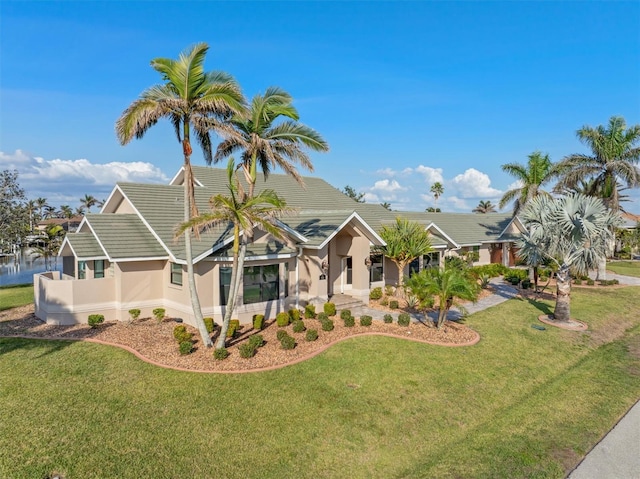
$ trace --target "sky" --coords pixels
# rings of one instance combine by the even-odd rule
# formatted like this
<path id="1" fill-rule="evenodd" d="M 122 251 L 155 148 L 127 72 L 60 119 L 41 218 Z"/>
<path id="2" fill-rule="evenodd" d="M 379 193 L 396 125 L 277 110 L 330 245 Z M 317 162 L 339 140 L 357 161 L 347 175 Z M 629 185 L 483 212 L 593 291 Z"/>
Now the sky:
<path id="1" fill-rule="evenodd" d="M 329 153 L 312 153 L 313 173 L 341 190 L 346 184 L 365 194 L 367 202 L 390 202 L 392 209 L 418 211 L 434 205 L 448 212 L 470 212 L 482 199 L 497 204 L 503 192 L 514 187 L 514 178 L 501 171 L 503 163 L 526 163 L 528 155 L 538 150 L 558 161 L 568 154 L 590 152 L 575 136 L 579 127 L 605 125 L 612 115 L 623 116 L 628 125 L 640 124 L 640 1 L 625 2 L 369 1 L 314 2 L 116 1 L 4 1 L 0 2 L 0 170 L 16 169 L 29 198 L 46 197 L 51 205 L 77 205 L 84 194 L 106 199 L 117 181 L 168 182 L 183 163 L 181 148 L 169 123 L 161 121 L 142 138 L 120 146 L 113 129 L 117 118 L 147 88 L 163 81 L 149 63 L 156 57 L 177 58 L 180 52 L 200 41 L 209 45 L 205 69 L 225 71 L 236 78 L 248 99 L 275 84 L 292 94 L 302 122 L 317 130 L 330 144 Z M 625 209 L 640 214 L 640 192 L 635 188 Z M 436 203 L 429 190 L 436 180 L 444 185 L 444 193 Z M 202 154 L 194 147 L 193 164 L 204 165 Z"/>

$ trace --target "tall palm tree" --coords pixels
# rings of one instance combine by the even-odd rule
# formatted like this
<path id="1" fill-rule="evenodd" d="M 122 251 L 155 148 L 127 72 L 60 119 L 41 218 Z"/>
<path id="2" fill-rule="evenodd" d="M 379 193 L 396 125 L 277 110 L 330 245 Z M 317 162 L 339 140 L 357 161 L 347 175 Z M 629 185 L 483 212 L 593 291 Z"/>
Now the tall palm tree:
<path id="1" fill-rule="evenodd" d="M 496 212 L 495 205 L 492 204 L 490 200 L 484 201 L 485 200 L 480 200 L 478 206 L 472 210 L 473 211 L 471 212 L 484 214 Z"/>
<path id="2" fill-rule="evenodd" d="M 35 211 L 37 207 L 36 202 L 35 200 L 29 200 L 25 205 L 29 218 L 29 230 L 30 234 L 32 234 L 34 229 L 34 219 Z"/>
<path id="3" fill-rule="evenodd" d="M 231 76 L 222 72 L 205 72 L 203 66 L 208 46 L 204 43 L 198 43 L 180 54 L 178 59 L 157 58 L 151 61 L 151 66 L 162 76 L 165 83 L 153 86 L 142 92 L 139 99 L 135 101 L 125 110 L 116 123 L 116 133 L 120 142 L 124 145 L 130 142 L 134 137 L 139 139 L 162 118 L 168 119 L 173 125 L 178 141 L 182 144 L 184 173 L 184 221 L 198 214 L 195 203 L 193 174 L 191 164 L 191 128 L 202 149 L 206 162 L 210 163 L 212 156 L 210 128 L 224 128 L 220 120 L 227 118 L 234 112 L 241 112 L 244 107 L 244 100 L 239 86 Z M 212 346 L 203 318 L 195 283 L 190 230 L 185 230 L 184 235 L 189 290 L 195 319 L 204 343 L 208 346 Z"/>
<path id="4" fill-rule="evenodd" d="M 178 235 L 195 227 L 204 229 L 221 224 L 233 224 L 233 262 L 230 289 L 221 331 L 215 348 L 224 348 L 228 328 L 233 314 L 239 291 L 246 254 L 247 244 L 241 237 L 252 237 L 254 227 L 262 229 L 276 238 L 284 237 L 276 222 L 277 218 L 291 211 L 286 205 L 285 201 L 278 197 L 273 190 L 264 190 L 251 198 L 244 190 L 235 176 L 236 170 L 234 161 L 232 157 L 228 162 L 227 169 L 229 196 L 219 194 L 210 198 L 211 212 L 201 214 L 182 224 Z"/>
<path id="5" fill-rule="evenodd" d="M 85 194 L 83 198 L 80 198 L 80 202 L 83 208 L 86 209 L 87 213 L 91 213 L 91 207 L 95 205 L 97 201 L 95 197 L 91 195 Z"/>
<path id="6" fill-rule="evenodd" d="M 42 220 L 44 217 L 44 210 L 47 205 L 48 205 L 47 200 L 46 198 L 40 197 L 35 200 L 37 209 L 38 209 L 38 221 Z"/>
<path id="7" fill-rule="evenodd" d="M 556 187 L 557 191 L 574 188 L 581 184 L 590 186 L 586 194 L 600 197 L 608 208 L 615 211 L 620 210 L 620 195 L 619 183 L 628 188 L 634 188 L 640 185 L 640 168 L 636 165 L 640 160 L 640 125 L 634 125 L 627 128 L 623 117 L 613 116 L 606 127 L 601 125 L 595 128 L 586 125 L 577 131 L 577 136 L 580 141 L 591 149 L 591 154 L 572 154 L 564 158 L 558 165 L 558 174 L 560 178 Z"/>
<path id="8" fill-rule="evenodd" d="M 437 202 L 440 196 L 441 197 L 444 193 L 444 188 L 441 182 L 435 182 L 430 188 L 430 192 L 433 194 L 435 203 L 437 207 Z"/>
<path id="9" fill-rule="evenodd" d="M 528 156 L 528 161 L 526 165 L 518 163 L 509 163 L 501 166 L 502 170 L 517 179 L 519 186 L 504 193 L 499 203 L 499 208 L 502 209 L 508 204 L 513 201 L 514 205 L 513 211 L 515 216 L 531 199 L 540 195 L 547 196 L 551 195 L 542 189 L 543 186 L 553 179 L 556 170 L 554 165 L 549 158 L 548 154 L 543 155 L 540 151 L 535 151 Z"/>

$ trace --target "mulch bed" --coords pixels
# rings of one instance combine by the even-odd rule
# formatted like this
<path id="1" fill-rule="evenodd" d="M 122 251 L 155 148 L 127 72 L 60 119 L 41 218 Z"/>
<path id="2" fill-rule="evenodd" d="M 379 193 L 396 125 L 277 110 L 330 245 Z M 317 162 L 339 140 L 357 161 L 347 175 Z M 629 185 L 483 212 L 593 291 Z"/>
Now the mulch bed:
<path id="1" fill-rule="evenodd" d="M 221 362 L 213 358 L 213 349 L 203 347 L 197 329 L 187 326 L 188 331 L 193 332 L 195 350 L 189 355 L 180 355 L 177 344 L 173 337 L 173 329 L 178 323 L 168 319 L 160 323 L 153 319 L 140 319 L 131 323 L 115 321 L 104 323 L 94 330 L 85 324 L 66 326 L 47 325 L 34 316 L 33 304 L 0 312 L 0 336 L 24 336 L 37 338 L 91 340 L 122 346 L 138 353 L 143 359 L 161 366 L 192 371 L 225 372 L 246 372 L 279 368 L 313 357 L 337 342 L 357 335 L 374 334 L 391 336 L 438 345 L 461 346 L 475 344 L 479 339 L 478 333 L 464 325 L 448 322 L 440 330 L 424 324 L 413 323 L 406 327 L 374 320 L 371 326 L 360 326 L 357 321 L 354 327 L 345 327 L 340 317 L 334 318 L 335 330 L 328 332 L 322 331 L 320 322 L 312 319 L 304 320 L 307 329 L 316 329 L 320 335 L 316 341 L 310 342 L 305 340 L 305 333 L 293 333 L 291 325 L 285 328 L 296 340 L 297 346 L 292 350 L 282 350 L 276 336 L 279 327 L 271 320 L 260 332 L 245 326 L 227 346 L 230 356 Z M 250 336 L 258 333 L 263 336 L 265 343 L 251 359 L 240 358 L 238 347 Z"/>

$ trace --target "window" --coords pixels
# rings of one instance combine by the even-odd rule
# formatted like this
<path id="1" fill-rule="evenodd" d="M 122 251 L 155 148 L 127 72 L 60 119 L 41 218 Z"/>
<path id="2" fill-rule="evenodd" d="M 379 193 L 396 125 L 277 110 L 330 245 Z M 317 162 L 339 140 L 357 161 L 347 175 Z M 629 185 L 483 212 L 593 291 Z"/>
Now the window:
<path id="1" fill-rule="evenodd" d="M 284 287 L 285 291 L 284 292 L 284 296 L 287 297 L 289 296 L 289 264 L 287 261 L 284 265 L 285 269 L 285 276 Z"/>
<path id="2" fill-rule="evenodd" d="M 376 255 L 371 255 L 370 258 L 371 262 L 370 273 L 370 282 L 378 282 L 383 280 L 383 255 L 378 254 Z"/>
<path id="3" fill-rule="evenodd" d="M 279 297 L 279 264 L 274 265 L 254 266 L 249 266 L 244 268 L 243 293 L 243 303 L 247 304 L 277 300 Z"/>
<path id="4" fill-rule="evenodd" d="M 104 270 L 104 260 L 95 260 L 94 263 L 94 278 L 103 278 L 105 277 Z"/>
<path id="5" fill-rule="evenodd" d="M 439 266 L 440 254 L 439 252 L 432 252 L 423 256 L 423 269 L 432 268 L 438 268 Z"/>
<path id="6" fill-rule="evenodd" d="M 220 281 L 220 305 L 227 305 L 228 299 L 231 281 L 232 267 L 220 267 L 219 273 Z"/>
<path id="7" fill-rule="evenodd" d="M 420 269 L 420 263 L 419 258 L 416 258 L 410 262 L 409 267 L 409 277 L 412 277 L 413 275 L 418 273 Z"/>
<path id="8" fill-rule="evenodd" d="M 78 261 L 78 279 L 86 279 L 86 262 L 84 261 Z"/>
<path id="9" fill-rule="evenodd" d="M 171 263 L 171 273 L 170 278 L 171 284 L 182 286 L 182 274 L 183 272 L 182 265 L 174 263 Z"/>

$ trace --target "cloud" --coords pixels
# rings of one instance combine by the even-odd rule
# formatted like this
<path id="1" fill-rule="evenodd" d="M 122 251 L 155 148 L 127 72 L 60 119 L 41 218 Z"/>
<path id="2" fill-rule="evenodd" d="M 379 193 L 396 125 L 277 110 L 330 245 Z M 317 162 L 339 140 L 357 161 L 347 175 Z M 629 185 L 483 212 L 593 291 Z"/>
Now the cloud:
<path id="1" fill-rule="evenodd" d="M 66 203 L 79 203 L 79 198 L 89 193 L 99 199 L 105 198 L 109 194 L 116 182 L 168 183 L 169 179 L 160 169 L 147 162 L 112 162 L 104 164 L 96 164 L 86 159 L 67 160 L 61 159 L 46 160 L 40 157 L 30 156 L 21 150 L 16 150 L 13 154 L 0 152 L 0 169 L 16 169 L 19 174 L 18 179 L 20 186 L 24 188 L 29 198 L 44 197 L 53 205 L 60 205 Z"/>
<path id="2" fill-rule="evenodd" d="M 402 186 L 395 180 L 384 179 L 386 180 L 380 180 L 375 182 L 373 188 L 372 186 L 371 191 L 391 192 L 400 191 L 406 191 L 408 188 Z"/>
<path id="3" fill-rule="evenodd" d="M 426 166 L 420 165 L 414 170 L 423 175 L 427 184 L 432 184 L 436 182 L 443 182 L 443 168 L 433 168 Z"/>
<path id="4" fill-rule="evenodd" d="M 385 169 L 380 169 L 375 172 L 377 175 L 390 177 L 394 177 L 397 173 L 397 171 L 396 171 L 391 168 L 383 168 Z"/>
<path id="5" fill-rule="evenodd" d="M 488 175 L 473 168 L 469 168 L 464 173 L 458 175 L 451 180 L 450 184 L 455 192 L 462 198 L 469 198 L 490 199 L 497 198 L 502 195 L 502 191 L 491 187 L 491 181 Z"/>

